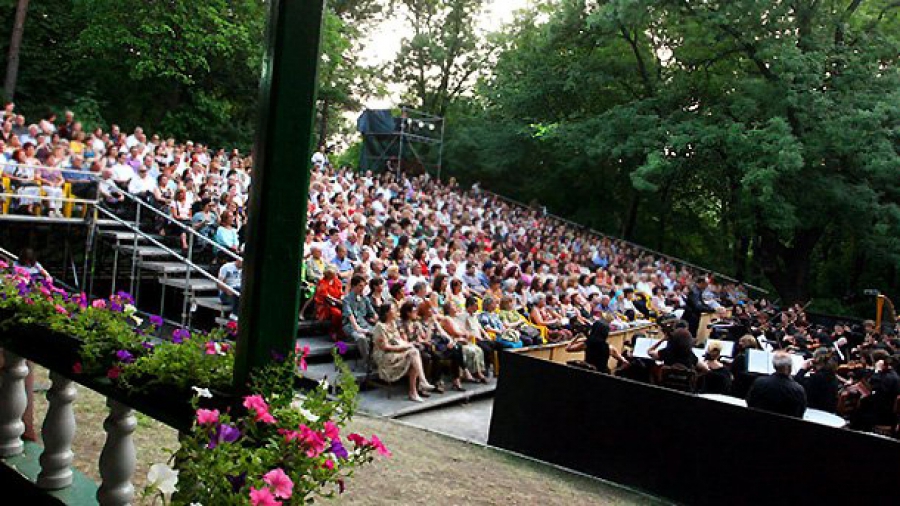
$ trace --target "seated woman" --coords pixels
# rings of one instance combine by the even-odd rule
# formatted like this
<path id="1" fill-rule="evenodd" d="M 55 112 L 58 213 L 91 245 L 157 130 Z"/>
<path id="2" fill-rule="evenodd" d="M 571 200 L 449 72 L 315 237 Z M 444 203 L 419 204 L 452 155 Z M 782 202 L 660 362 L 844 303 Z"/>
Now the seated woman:
<path id="1" fill-rule="evenodd" d="M 447 333 L 441 325 L 439 315 L 430 304 L 423 304 L 418 307 L 418 324 L 422 326 L 426 334 L 430 336 L 432 351 L 436 359 L 434 363 L 439 365 L 443 361 L 450 361 L 449 373 L 452 379 L 452 390 L 464 391 L 461 382 L 464 365 L 461 346 Z M 432 370 L 430 380 L 436 385 L 445 369 L 442 365 L 439 371 Z"/>
<path id="2" fill-rule="evenodd" d="M 519 312 L 514 309 L 514 298 L 507 296 L 501 299 L 498 314 L 500 320 L 507 329 L 513 329 L 518 331 L 520 339 L 524 347 L 542 344 L 543 340 L 541 339 L 540 332 L 537 328 L 529 324 Z"/>
<path id="3" fill-rule="evenodd" d="M 585 351 L 585 362 L 595 367 L 597 371 L 606 374 L 610 374 L 609 363 L 609 358 L 612 357 L 619 363 L 627 366 L 629 363 L 615 347 L 609 345 L 607 341 L 610 332 L 610 328 L 604 321 L 595 321 L 591 327 L 590 332 L 586 337 L 581 337 L 577 338 L 566 347 L 566 351 L 571 352 Z"/>
<path id="4" fill-rule="evenodd" d="M 186 227 L 190 227 L 192 218 L 191 211 L 191 203 L 187 198 L 187 192 L 183 189 L 178 189 L 175 193 L 174 198 L 170 207 L 170 213 L 174 219 Z M 183 251 L 188 251 L 188 242 L 187 233 L 183 229 L 173 230 L 180 235 L 181 245 Z"/>
<path id="5" fill-rule="evenodd" d="M 230 213 L 224 213 L 221 218 L 220 224 L 216 230 L 214 239 L 216 243 L 228 249 L 237 254 L 240 254 L 239 249 L 239 241 L 237 229 L 233 227 L 234 221 L 234 216 Z"/>
<path id="6" fill-rule="evenodd" d="M 726 394 L 730 393 L 733 379 L 731 371 L 720 362 L 720 358 L 722 350 L 722 344 L 718 342 L 714 342 L 709 345 L 703 362 L 709 371 L 700 378 L 699 392 L 703 393 Z"/>
<path id="7" fill-rule="evenodd" d="M 381 379 L 390 383 L 394 382 L 407 375 L 409 379 L 409 399 L 415 402 L 423 402 L 418 392 L 434 390 L 434 386 L 428 383 L 425 378 L 421 358 L 419 352 L 414 345 L 403 340 L 396 324 L 397 312 L 392 304 L 385 304 L 378 308 L 379 321 L 373 329 L 373 359 L 378 374 Z"/>
<path id="8" fill-rule="evenodd" d="M 530 314 L 531 320 L 534 325 L 546 327 L 548 330 L 548 340 L 551 342 L 567 341 L 572 339 L 572 333 L 567 329 L 563 328 L 563 324 L 560 319 L 555 317 L 552 312 L 548 309 L 546 296 L 542 293 L 538 293 L 535 297 L 535 301 Z"/>
<path id="9" fill-rule="evenodd" d="M 665 366 L 682 365 L 690 369 L 696 369 L 702 372 L 708 371 L 706 365 L 700 362 L 692 350 L 693 338 L 688 329 L 684 328 L 676 328 L 671 335 L 665 337 L 653 345 L 648 351 L 651 358 L 662 361 Z M 661 350 L 657 350 L 663 343 L 667 343 L 666 347 Z"/>
<path id="10" fill-rule="evenodd" d="M 756 376 L 748 372 L 748 366 L 749 354 L 748 350 L 761 348 L 756 338 L 749 334 L 740 338 L 735 349 L 733 360 L 731 366 L 731 371 L 733 379 L 731 394 L 736 397 L 745 398 Z"/>
<path id="11" fill-rule="evenodd" d="M 435 353 L 430 334 L 420 320 L 416 305 L 412 302 L 405 302 L 400 309 L 400 321 L 397 328 L 404 340 L 412 344 L 419 352 L 427 378 L 435 387 L 436 393 L 445 393 L 441 381 L 441 369 L 439 357 Z M 430 397 L 429 392 L 419 392 L 424 397 Z M 426 306 L 430 304 L 424 303 L 418 306 Z"/>
<path id="12" fill-rule="evenodd" d="M 316 316 L 319 321 L 331 321 L 331 326 L 329 332 L 329 336 L 334 340 L 336 340 L 341 327 L 342 319 L 342 309 L 343 285 L 337 276 L 335 267 L 327 267 L 324 276 L 320 281 L 316 288 L 314 300 L 316 308 Z"/>
<path id="13" fill-rule="evenodd" d="M 498 306 L 497 299 L 494 299 L 492 295 L 487 295 L 483 301 L 483 309 L 478 315 L 479 322 L 484 330 L 492 334 L 496 343 L 497 343 L 503 348 L 521 348 L 523 344 L 518 328 L 507 327 L 503 322 L 497 310 Z"/>
<path id="14" fill-rule="evenodd" d="M 15 164 L 15 168 L 10 176 L 11 183 L 16 192 L 19 197 L 18 202 L 18 208 L 23 208 L 26 213 L 31 215 L 35 214 L 35 205 L 38 201 L 41 190 L 37 183 L 37 176 L 35 167 L 28 163 L 26 152 L 22 150 L 14 152 L 12 160 Z"/>
<path id="15" fill-rule="evenodd" d="M 454 301 L 447 301 L 444 306 L 444 316 L 439 322 L 448 335 L 452 337 L 461 349 L 465 372 L 464 376 L 467 381 L 477 380 L 478 382 L 486 383 L 488 378 L 484 375 L 485 369 L 484 352 L 476 343 L 478 337 L 468 335 L 459 323 L 457 318 L 461 312 Z"/>
<path id="16" fill-rule="evenodd" d="M 49 166 L 40 169 L 38 173 L 38 178 L 41 182 L 43 191 L 50 200 L 47 200 L 48 216 L 60 218 L 63 217 L 62 211 L 63 203 L 60 199 L 64 198 L 63 191 L 63 186 L 65 182 L 62 172 L 55 167 L 57 163 L 54 157 L 50 156 L 45 163 Z"/>

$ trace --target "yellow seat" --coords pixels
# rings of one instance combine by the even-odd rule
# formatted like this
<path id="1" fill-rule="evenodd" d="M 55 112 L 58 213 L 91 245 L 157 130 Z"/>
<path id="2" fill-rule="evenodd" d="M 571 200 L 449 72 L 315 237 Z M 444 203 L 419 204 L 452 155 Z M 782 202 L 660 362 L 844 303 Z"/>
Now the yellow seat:
<path id="1" fill-rule="evenodd" d="M 3 177 L 0 181 L 2 188 L 2 193 L 8 194 L 12 194 L 11 184 L 11 180 L 7 177 Z M 10 202 L 12 201 L 12 197 L 4 197 L 0 206 L 0 213 L 5 214 L 9 213 Z"/>
<path id="2" fill-rule="evenodd" d="M 63 209 L 63 213 L 66 218 L 70 218 L 72 214 L 74 203 L 70 201 L 64 203 Z M 63 198 L 73 198 L 72 189 L 71 183 L 66 182 L 63 186 Z"/>

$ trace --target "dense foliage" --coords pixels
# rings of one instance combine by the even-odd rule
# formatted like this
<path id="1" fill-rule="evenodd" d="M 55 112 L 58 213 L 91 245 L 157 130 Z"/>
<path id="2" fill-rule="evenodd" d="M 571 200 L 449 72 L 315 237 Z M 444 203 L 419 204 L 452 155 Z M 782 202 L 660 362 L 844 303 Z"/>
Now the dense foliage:
<path id="1" fill-rule="evenodd" d="M 778 1 L 744 0 L 700 2 L 635 0 L 560 0 L 521 15 L 504 37 L 497 65 L 481 84 L 474 99 L 456 105 L 447 151 L 453 173 L 524 201 L 538 199 L 556 213 L 600 229 L 772 287 L 787 301 L 805 301 L 812 297 L 839 298 L 867 287 L 896 288 L 900 246 L 895 235 L 900 228 L 900 194 L 895 183 L 900 175 L 900 72 L 900 4 L 887 1 Z"/>
<path id="2" fill-rule="evenodd" d="M 54 0 L 30 3 L 26 20 L 16 96 L 17 109 L 34 121 L 54 110 L 73 109 L 87 128 L 118 123 L 126 132 L 139 125 L 149 131 L 184 139 L 193 139 L 217 146 L 237 146 L 247 150 L 252 145 L 268 3 L 260 0 L 206 0 L 194 2 L 165 2 L 137 0 Z M 320 137 L 328 138 L 342 126 L 341 112 L 359 109 L 359 100 L 375 89 L 369 76 L 372 70 L 361 66 L 353 54 L 360 42 L 361 28 L 380 12 L 381 4 L 370 0 L 331 1 L 324 17 L 318 112 Z M 16 0 L 0 0 L 0 19 L 11 21 L 0 24 L 0 68 L 5 68 Z"/>

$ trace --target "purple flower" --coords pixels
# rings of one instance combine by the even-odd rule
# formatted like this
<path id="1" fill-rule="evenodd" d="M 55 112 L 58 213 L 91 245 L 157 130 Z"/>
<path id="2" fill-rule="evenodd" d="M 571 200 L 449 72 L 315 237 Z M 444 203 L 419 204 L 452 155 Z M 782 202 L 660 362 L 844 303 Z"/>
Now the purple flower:
<path id="1" fill-rule="evenodd" d="M 284 362 L 285 358 L 286 357 L 282 354 L 274 350 L 270 352 L 272 359 L 277 362 L 280 363 Z"/>
<path id="2" fill-rule="evenodd" d="M 122 312 L 124 308 L 123 307 L 122 305 L 115 301 L 111 301 L 109 307 L 112 312 Z"/>
<path id="3" fill-rule="evenodd" d="M 339 438 L 333 439 L 330 447 L 329 452 L 335 455 L 339 459 L 346 459 L 349 457 L 349 453 L 343 445 Z"/>
<path id="4" fill-rule="evenodd" d="M 131 295 L 126 292 L 122 291 L 118 291 L 117 294 L 118 298 L 125 303 L 134 305 L 134 299 Z"/>
<path id="5" fill-rule="evenodd" d="M 164 322 L 162 317 L 160 316 L 154 315 L 150 315 L 149 320 L 151 324 L 160 327 L 162 326 Z"/>
<path id="6" fill-rule="evenodd" d="M 233 443 L 242 435 L 239 429 L 233 426 L 225 424 L 220 424 L 213 430 L 209 444 L 207 446 L 208 449 L 214 449 L 218 444 L 225 443 Z"/>
<path id="7" fill-rule="evenodd" d="M 23 282 L 21 282 L 17 284 L 18 293 L 20 297 L 24 297 L 29 294 L 29 289 L 27 284 Z"/>
<path id="8" fill-rule="evenodd" d="M 340 355 L 344 355 L 348 352 L 348 347 L 346 343 L 342 341 L 337 341 L 335 345 Z"/>
<path id="9" fill-rule="evenodd" d="M 148 342 L 144 341 L 146 342 L 142 342 L 142 347 L 148 350 L 152 350 L 154 349 L 154 345 L 152 343 Z"/>
<path id="10" fill-rule="evenodd" d="M 233 493 L 237 493 L 245 486 L 246 482 L 247 472 L 243 472 L 239 475 L 234 476 L 232 475 L 226 475 L 226 479 L 228 480 L 232 487 Z"/>
<path id="11" fill-rule="evenodd" d="M 119 350 L 116 354 L 117 358 L 122 362 L 126 364 L 134 363 L 134 356 L 129 351 L 125 350 Z"/>
<path id="12" fill-rule="evenodd" d="M 182 328 L 180 328 L 173 331 L 172 336 L 172 341 L 176 344 L 182 344 L 182 342 L 190 338 L 191 336 L 189 331 Z"/>

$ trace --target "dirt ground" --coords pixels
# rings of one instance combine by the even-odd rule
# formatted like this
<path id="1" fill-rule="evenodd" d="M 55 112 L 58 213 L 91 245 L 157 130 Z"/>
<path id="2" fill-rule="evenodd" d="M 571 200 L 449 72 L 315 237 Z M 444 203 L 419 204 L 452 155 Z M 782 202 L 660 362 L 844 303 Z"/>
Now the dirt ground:
<path id="1" fill-rule="evenodd" d="M 466 443 L 388 420 L 357 416 L 349 429 L 366 435 L 377 434 L 394 454 L 390 459 L 381 458 L 371 465 L 360 470 L 348 483 L 347 491 L 337 499 L 321 502 L 325 504 L 356 505 L 566 505 L 622 505 L 663 503 L 625 489 L 510 455 L 496 450 Z M 102 423 L 107 413 L 104 397 L 78 386 L 79 392 L 75 405 L 77 428 L 74 446 L 76 469 L 99 482 L 97 464 L 103 443 Z M 138 414 L 138 427 L 134 434 L 138 465 L 134 481 L 138 492 L 144 487 L 149 466 L 158 462 L 165 462 L 177 444 L 175 431 L 145 416 Z M 47 405 L 44 393 L 35 395 L 35 419 L 38 424 L 42 421 Z M 48 384 L 47 371 L 37 368 L 36 384 Z"/>

